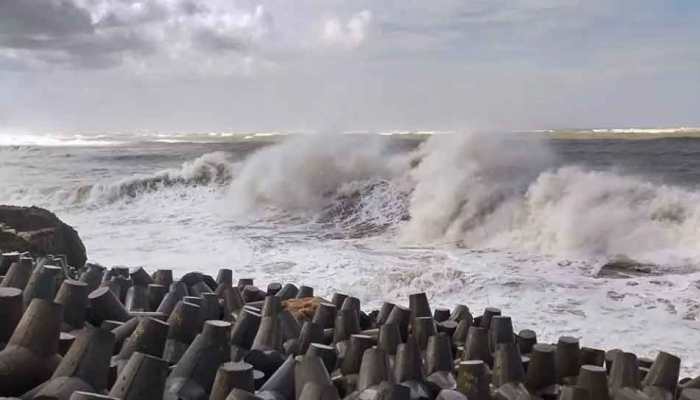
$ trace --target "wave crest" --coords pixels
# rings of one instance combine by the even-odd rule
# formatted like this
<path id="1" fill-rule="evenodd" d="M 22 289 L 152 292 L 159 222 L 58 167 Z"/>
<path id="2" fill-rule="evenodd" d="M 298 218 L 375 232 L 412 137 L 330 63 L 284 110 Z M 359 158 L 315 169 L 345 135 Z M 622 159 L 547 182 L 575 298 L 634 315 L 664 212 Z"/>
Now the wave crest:
<path id="1" fill-rule="evenodd" d="M 234 177 L 234 167 L 223 152 L 206 153 L 194 160 L 183 163 L 180 169 L 170 169 L 161 171 L 152 175 L 132 177 L 115 182 L 104 184 L 100 183 L 81 186 L 67 193 L 61 194 L 62 200 L 75 204 L 104 204 L 137 197 L 145 193 L 155 192 L 164 188 L 176 186 L 201 186 L 214 185 L 221 186 L 230 184 Z"/>

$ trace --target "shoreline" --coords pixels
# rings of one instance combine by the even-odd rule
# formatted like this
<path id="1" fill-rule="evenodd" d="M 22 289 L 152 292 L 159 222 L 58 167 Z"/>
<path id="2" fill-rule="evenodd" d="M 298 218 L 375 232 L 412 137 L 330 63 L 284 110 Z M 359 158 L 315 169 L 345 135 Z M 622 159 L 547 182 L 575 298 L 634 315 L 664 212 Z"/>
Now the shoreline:
<path id="1" fill-rule="evenodd" d="M 90 263 L 76 275 L 61 257 L 33 259 L 24 255 L 5 253 L 2 260 L 5 276 L 0 284 L 0 296 L 5 310 L 18 310 L 2 314 L 0 342 L 9 343 L 0 354 L 0 366 L 8 365 L 9 370 L 0 370 L 0 395 L 18 396 L 45 381 L 35 392 L 66 400 L 92 397 L 63 396 L 55 392 L 62 381 L 53 371 L 66 371 L 65 363 L 77 359 L 81 367 L 103 372 L 113 369 L 105 385 L 76 373 L 62 376 L 73 378 L 66 387 L 79 391 L 91 386 L 93 392 L 117 397 L 124 391 L 146 393 L 153 398 L 193 398 L 186 395 L 193 388 L 217 400 L 271 398 L 292 390 L 299 394 L 322 389 L 323 396 L 300 396 L 305 399 L 413 398 L 440 399 L 493 398 L 508 399 L 558 395 L 576 391 L 622 393 L 669 393 L 700 386 L 700 379 L 680 379 L 681 359 L 662 350 L 653 361 L 618 349 L 586 348 L 584 339 L 563 335 L 554 343 L 540 343 L 536 332 L 527 328 L 516 332 L 506 310 L 493 307 L 472 311 L 467 304 L 456 304 L 452 309 L 431 306 L 425 292 L 410 293 L 402 304 L 385 302 L 378 310 L 363 309 L 360 299 L 337 291 L 329 299 L 316 296 L 312 287 L 286 282 L 270 282 L 265 289 L 255 285 L 255 278 L 234 276 L 233 269 L 220 269 L 216 277 L 193 271 L 176 278 L 171 270 L 146 271 L 142 268 L 115 267 L 110 269 Z M 41 371 L 31 359 L 17 358 L 18 348 L 56 358 L 50 371 Z M 151 379 L 147 381 L 134 378 L 135 370 Z M 195 374 L 194 365 L 209 366 Z"/>

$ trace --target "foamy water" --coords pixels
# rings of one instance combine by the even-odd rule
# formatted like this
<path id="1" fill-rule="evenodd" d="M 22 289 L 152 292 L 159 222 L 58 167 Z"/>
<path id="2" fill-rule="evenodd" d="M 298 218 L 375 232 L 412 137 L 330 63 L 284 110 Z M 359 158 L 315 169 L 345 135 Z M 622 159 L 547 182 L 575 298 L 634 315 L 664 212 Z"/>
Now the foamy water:
<path id="1" fill-rule="evenodd" d="M 685 373 L 700 371 L 700 351 L 693 346 L 700 338 L 698 290 L 700 286 L 699 201 L 697 166 L 700 142 L 685 140 L 645 144 L 540 142 L 499 136 L 437 135 L 425 143 L 371 135 L 292 137 L 276 145 L 250 140 L 221 143 L 122 143 L 106 146 L 60 147 L 0 147 L 0 203 L 45 206 L 79 230 L 92 260 L 105 264 L 172 268 L 179 272 L 198 270 L 214 274 L 219 267 L 233 268 L 237 277 L 254 277 L 261 286 L 273 281 L 291 281 L 312 286 L 323 296 L 338 290 L 358 296 L 364 303 L 377 307 L 385 300 L 405 303 L 408 294 L 426 290 L 434 307 L 466 303 L 477 313 L 490 304 L 513 316 L 516 329 L 534 328 L 542 341 L 554 341 L 563 334 L 581 337 L 583 345 L 625 349 L 649 356 L 662 349 L 682 356 Z M 603 262 L 619 254 L 655 264 L 653 275 L 624 279 L 595 277 Z"/>

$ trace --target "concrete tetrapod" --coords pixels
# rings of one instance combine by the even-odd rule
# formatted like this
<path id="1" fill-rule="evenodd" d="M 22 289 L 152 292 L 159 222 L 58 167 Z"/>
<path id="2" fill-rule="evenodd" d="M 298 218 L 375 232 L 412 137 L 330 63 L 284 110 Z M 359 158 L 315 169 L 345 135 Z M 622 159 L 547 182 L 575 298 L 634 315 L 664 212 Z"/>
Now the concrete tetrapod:
<path id="1" fill-rule="evenodd" d="M 606 371 L 604 367 L 591 365 L 585 365 L 581 366 L 577 381 L 577 386 L 585 389 L 592 399 L 601 400 L 610 400 Z"/>
<path id="2" fill-rule="evenodd" d="M 472 325 L 471 321 L 467 319 L 463 319 L 459 321 L 459 322 L 452 336 L 452 342 L 455 347 L 461 345 L 463 346 L 466 342 L 467 337 L 469 329 Z"/>
<path id="3" fill-rule="evenodd" d="M 700 400 L 700 389 L 694 388 L 689 388 L 683 390 L 680 395 L 680 400 Z"/>
<path id="4" fill-rule="evenodd" d="M 76 391 L 71 395 L 70 400 L 119 400 L 118 398 L 100 394 L 96 393 L 80 391 Z"/>
<path id="5" fill-rule="evenodd" d="M 7 273 L 0 284 L 0 287 L 12 287 L 24 290 L 32 274 L 34 267 L 33 259 L 29 257 L 20 257 L 19 260 L 11 264 Z"/>
<path id="6" fill-rule="evenodd" d="M 209 400 L 225 400 L 229 393 L 235 388 L 253 393 L 255 390 L 253 366 L 244 362 L 226 362 L 219 367 L 211 390 Z"/>
<path id="7" fill-rule="evenodd" d="M 336 306 L 330 303 L 321 302 L 315 312 L 312 321 L 317 324 L 323 329 L 333 328 L 337 312 Z"/>
<path id="8" fill-rule="evenodd" d="M 333 343 L 338 343 L 349 339 L 352 335 L 360 332 L 360 326 L 357 313 L 351 309 L 340 309 L 337 314 L 335 321 L 333 339 Z"/>
<path id="9" fill-rule="evenodd" d="M 426 374 L 429 375 L 438 371 L 442 371 L 451 372 L 454 368 L 453 356 L 451 346 L 450 337 L 443 333 L 442 333 L 429 337 L 427 348 L 425 355 L 426 365 Z"/>
<path id="10" fill-rule="evenodd" d="M 562 382 L 566 377 L 574 377 L 578 374 L 580 365 L 580 353 L 579 340 L 576 338 L 568 336 L 564 336 L 559 338 L 556 348 L 555 355 L 555 363 L 558 382 Z"/>
<path id="11" fill-rule="evenodd" d="M 556 346 L 543 343 L 534 344 L 530 357 L 530 362 L 527 370 L 526 379 L 526 386 L 533 393 L 550 386 L 556 384 L 555 357 Z"/>
<path id="12" fill-rule="evenodd" d="M 500 343 L 497 346 L 494 362 L 493 377 L 493 384 L 497 388 L 508 383 L 515 382 L 525 382 L 525 374 L 520 354 L 516 344 L 514 343 Z"/>
<path id="13" fill-rule="evenodd" d="M 488 367 L 483 360 L 471 360 L 459 362 L 458 373 L 457 383 L 459 391 L 465 394 L 469 400 L 488 400 L 490 397 L 490 389 L 489 391 L 490 381 Z"/>
<path id="14" fill-rule="evenodd" d="M 240 313 L 232 330 L 230 340 L 231 345 L 244 349 L 250 349 L 254 343 L 262 318 L 261 314 L 255 310 L 244 307 Z"/>
<path id="15" fill-rule="evenodd" d="M 233 389 L 230 394 L 226 397 L 226 400 L 262 400 L 261 398 L 256 396 L 252 393 L 239 389 Z"/>
<path id="16" fill-rule="evenodd" d="M 50 399 L 59 400 L 69 400 L 72 393 L 76 391 L 100 392 L 106 389 L 108 384 L 109 362 L 114 345 L 114 336 L 111 332 L 96 328 L 86 327 L 77 338 L 66 355 L 56 369 L 48 382 L 41 385 L 37 393 L 30 398 L 36 400 Z"/>
<path id="17" fill-rule="evenodd" d="M 359 372 L 363 356 L 366 350 L 372 347 L 373 341 L 370 336 L 357 334 L 351 336 L 346 354 L 340 366 L 340 370 L 343 375 L 349 375 L 356 374 Z"/>
<path id="18" fill-rule="evenodd" d="M 124 306 L 128 311 L 148 311 L 149 307 L 149 301 L 147 291 L 147 286 L 135 285 L 127 289 Z"/>
<path id="19" fill-rule="evenodd" d="M 357 384 L 357 390 L 360 391 L 364 390 L 379 384 L 384 381 L 392 381 L 389 359 L 383 350 L 376 348 L 370 348 L 365 351 L 363 356 Z"/>
<path id="20" fill-rule="evenodd" d="M 398 347 L 402 342 L 402 340 L 398 325 L 395 323 L 386 323 L 381 326 L 379 330 L 378 343 L 378 347 L 385 351 L 386 355 L 392 356 L 396 355 Z"/>
<path id="21" fill-rule="evenodd" d="M 330 377 L 320 357 L 309 355 L 301 356 L 301 360 L 297 362 L 294 368 L 294 376 L 295 398 L 298 399 L 305 385 L 312 382 L 322 386 L 332 385 Z"/>
<path id="22" fill-rule="evenodd" d="M 154 279 L 141 267 L 137 267 L 130 270 L 130 276 L 134 286 L 139 286 L 146 287 L 150 284 L 154 283 Z"/>
<path id="23" fill-rule="evenodd" d="M 231 326 L 228 322 L 215 320 L 205 321 L 203 331 L 195 339 L 185 352 L 166 381 L 163 400 L 205 400 L 209 398 L 209 391 L 214 381 L 219 366 L 230 359 L 228 340 Z"/>
<path id="24" fill-rule="evenodd" d="M 528 329 L 524 329 L 519 332 L 516 336 L 516 342 L 522 354 L 530 354 L 534 345 L 537 344 L 537 340 L 536 333 L 532 330 Z"/>
<path id="25" fill-rule="evenodd" d="M 377 315 L 376 320 L 376 324 L 381 327 L 384 323 L 385 324 L 389 316 L 395 305 L 393 303 L 385 302 L 384 302 Z"/>
<path id="26" fill-rule="evenodd" d="M 314 291 L 312 287 L 301 285 L 297 294 L 295 297 L 298 299 L 305 298 L 309 298 L 314 296 Z"/>
<path id="27" fill-rule="evenodd" d="M 9 287 L 0 288 L 0 349 L 2 349 L 9 340 L 22 317 L 23 311 L 23 305 L 22 292 L 20 289 Z"/>
<path id="28" fill-rule="evenodd" d="M 199 306 L 182 301 L 180 301 L 171 314 L 167 322 L 169 326 L 167 337 L 163 352 L 163 359 L 172 364 L 177 363 L 195 338 L 198 333 L 198 329 L 200 324 L 200 317 Z"/>
<path id="29" fill-rule="evenodd" d="M 411 320 L 421 317 L 432 317 L 432 313 L 428 302 L 426 293 L 423 292 L 419 293 L 409 294 L 409 308 L 411 312 Z"/>
<path id="30" fill-rule="evenodd" d="M 435 322 L 431 316 L 426 317 L 417 317 L 413 320 L 412 333 L 416 339 L 418 344 L 423 352 L 427 348 L 428 340 L 430 337 L 436 334 L 436 329 Z"/>
<path id="31" fill-rule="evenodd" d="M 421 354 L 415 339 L 411 335 L 405 343 L 399 344 L 394 369 L 394 380 L 399 383 L 408 380 L 423 380 L 423 372 Z"/>
<path id="32" fill-rule="evenodd" d="M 37 298 L 32 301 L 19 322 L 5 349 L 0 352 L 0 395 L 18 396 L 24 393 L 49 379 L 62 359 L 57 353 L 61 322 L 63 318 L 63 306 L 43 299 Z"/>
<path id="33" fill-rule="evenodd" d="M 297 400 L 340 400 L 337 390 L 332 384 L 328 384 L 322 385 L 315 382 L 309 382 L 304 384 L 303 388 L 298 397 Z"/>
<path id="34" fill-rule="evenodd" d="M 395 305 L 387 318 L 386 323 L 395 323 L 399 328 L 401 335 L 402 341 L 406 340 L 408 336 L 408 328 L 410 324 L 411 318 L 411 313 L 410 309 L 397 305 Z"/>
<path id="35" fill-rule="evenodd" d="M 654 386 L 661 387 L 671 392 L 675 392 L 679 377 L 681 360 L 676 356 L 662 351 L 657 356 L 643 382 L 643 386 Z"/>
<path id="36" fill-rule="evenodd" d="M 587 347 L 581 347 L 580 354 L 580 365 L 593 365 L 603 367 L 605 363 L 605 351 L 598 349 Z"/>
<path id="37" fill-rule="evenodd" d="M 172 313 L 176 306 L 187 294 L 186 284 L 180 282 L 176 282 L 170 285 L 169 291 L 165 295 L 155 310 L 163 313 L 169 315 Z"/>
<path id="38" fill-rule="evenodd" d="M 31 275 L 27 284 L 23 292 L 23 301 L 26 308 L 34 298 L 40 298 L 46 300 L 53 300 L 58 288 L 58 284 L 62 279 L 63 271 L 60 267 L 48 265 L 36 267 Z"/>
<path id="39" fill-rule="evenodd" d="M 480 322 L 479 326 L 487 330 L 490 328 L 491 320 L 493 317 L 501 315 L 501 311 L 499 308 L 493 307 L 486 307 L 482 316 L 480 320 Z"/>
<path id="40" fill-rule="evenodd" d="M 85 323 L 87 302 L 88 302 L 88 286 L 84 282 L 67 279 L 61 285 L 55 298 L 55 302 L 63 305 L 64 312 L 63 321 L 64 322 L 63 331 L 70 331 L 83 328 Z"/>
<path id="41" fill-rule="evenodd" d="M 135 400 L 158 399 L 163 398 L 164 388 L 168 374 L 168 363 L 162 359 L 141 353 L 135 352 L 124 367 L 110 391 L 108 395 L 124 400 Z"/>
<path id="42" fill-rule="evenodd" d="M 513 343 L 515 338 L 511 318 L 506 316 L 499 315 L 492 317 L 489 330 L 489 346 L 491 353 L 495 352 L 498 344 L 505 343 Z"/>
<path id="43" fill-rule="evenodd" d="M 469 327 L 469 329 L 465 345 L 463 358 L 466 360 L 482 360 L 490 366 L 493 365 L 493 358 L 489 350 L 488 331 L 484 328 L 475 326 Z"/>
<path id="44" fill-rule="evenodd" d="M 615 396 L 617 398 L 616 392 L 627 387 L 635 389 L 641 389 L 638 364 L 636 354 L 619 351 L 615 353 L 614 360 L 609 375 L 609 384 L 611 391 Z"/>
<path id="45" fill-rule="evenodd" d="M 306 353 L 304 354 L 311 356 L 317 356 L 321 358 L 329 374 L 335 370 L 338 359 L 336 348 L 332 346 L 326 345 L 319 343 L 311 343 Z"/>
<path id="46" fill-rule="evenodd" d="M 166 286 L 157 284 L 149 284 L 147 288 L 148 307 L 147 311 L 157 311 L 157 310 L 166 294 L 168 293 L 168 289 Z"/>
<path id="47" fill-rule="evenodd" d="M 158 269 L 153 274 L 153 279 L 154 283 L 162 285 L 168 287 L 173 283 L 173 271 L 169 269 Z"/>
<path id="48" fill-rule="evenodd" d="M 314 322 L 306 321 L 303 326 L 300 333 L 297 343 L 295 354 L 305 354 L 312 343 L 320 343 L 323 339 L 323 328 Z"/>
<path id="49" fill-rule="evenodd" d="M 296 360 L 290 355 L 279 368 L 269 378 L 261 387 L 258 393 L 266 398 L 281 399 L 295 399 L 295 372 Z"/>
<path id="50" fill-rule="evenodd" d="M 108 320 L 120 321 L 124 322 L 130 319 L 129 314 L 120 301 L 108 287 L 100 287 L 89 294 L 88 297 L 89 302 L 92 312 L 96 324 L 101 324 L 103 321 Z"/>
<path id="51" fill-rule="evenodd" d="M 80 276 L 79 281 L 86 283 L 88 293 L 92 292 L 99 287 L 101 283 L 105 273 L 105 268 L 97 264 L 86 263 L 86 268 Z"/>
<path id="52" fill-rule="evenodd" d="M 131 357 L 133 353 L 138 352 L 157 357 L 162 356 L 169 329 L 169 324 L 155 318 L 141 318 L 135 330 L 125 341 L 118 355 L 114 356 L 117 366 L 117 370 L 120 374 L 125 365 Z"/>

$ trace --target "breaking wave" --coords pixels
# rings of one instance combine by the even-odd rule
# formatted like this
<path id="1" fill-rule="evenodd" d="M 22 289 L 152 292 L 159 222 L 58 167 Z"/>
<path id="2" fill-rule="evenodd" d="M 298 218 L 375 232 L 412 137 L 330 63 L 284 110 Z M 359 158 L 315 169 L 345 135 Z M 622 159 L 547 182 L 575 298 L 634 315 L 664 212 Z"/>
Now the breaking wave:
<path id="1" fill-rule="evenodd" d="M 391 229 L 402 243 L 424 245 L 454 245 L 475 248 L 523 249 L 558 254 L 610 257 L 621 255 L 650 260 L 663 256 L 666 262 L 669 254 L 696 259 L 700 256 L 700 193 L 674 186 L 653 184 L 642 178 L 586 169 L 578 166 L 557 167 L 546 144 L 536 139 L 514 139 L 510 135 L 436 135 L 411 152 L 395 152 L 381 139 L 325 137 L 294 139 L 259 151 L 245 162 L 238 177 L 231 182 L 229 208 L 242 212 L 255 208 L 270 207 L 287 211 L 306 211 L 320 221 L 347 229 L 350 237 L 379 234 Z"/>
<path id="2" fill-rule="evenodd" d="M 396 142 L 383 136 L 319 135 L 294 137 L 260 149 L 235 164 L 223 151 L 205 154 L 176 168 L 108 183 L 96 183 L 56 192 L 51 196 L 55 203 L 76 207 L 87 206 L 93 208 L 117 202 L 129 202 L 146 194 L 175 188 L 168 196 L 175 201 L 192 187 L 204 187 L 216 193 L 217 200 L 226 211 L 221 217 L 235 220 L 253 214 L 259 219 L 281 223 L 314 223 L 319 236 L 326 238 L 359 238 L 380 235 L 406 245 L 530 250 L 550 254 L 610 257 L 622 255 L 635 259 L 659 263 L 700 261 L 700 192 L 677 186 L 652 183 L 644 178 L 559 164 L 544 140 L 506 135 L 472 135 L 435 135 L 419 145 L 396 147 Z"/>
<path id="3" fill-rule="evenodd" d="M 57 195 L 63 203 L 67 202 L 71 204 L 88 204 L 95 205 L 112 203 L 117 201 L 135 198 L 143 194 L 157 191 L 166 188 L 177 186 L 204 186 L 211 185 L 222 186 L 230 183 L 234 176 L 234 166 L 223 152 L 216 152 L 203 155 L 192 161 L 185 162 L 180 169 L 170 169 L 161 171 L 152 175 L 131 177 L 116 182 L 103 184 L 101 183 L 84 185 L 67 192 L 61 192 Z"/>

